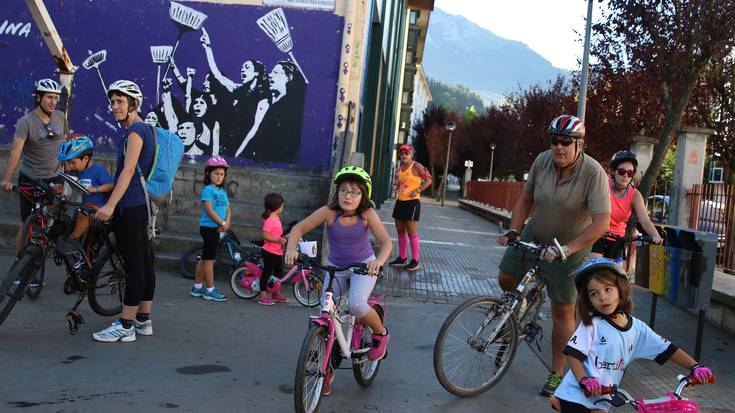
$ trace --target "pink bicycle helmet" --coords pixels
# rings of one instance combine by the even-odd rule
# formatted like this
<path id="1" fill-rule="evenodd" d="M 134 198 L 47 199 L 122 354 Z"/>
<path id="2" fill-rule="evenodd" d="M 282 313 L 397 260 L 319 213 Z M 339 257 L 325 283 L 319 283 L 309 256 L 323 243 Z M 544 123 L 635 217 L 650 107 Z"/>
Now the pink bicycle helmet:
<path id="1" fill-rule="evenodd" d="M 207 161 L 205 165 L 206 169 L 220 168 L 224 168 L 226 169 L 229 167 L 228 164 L 224 158 L 219 156 L 214 156 L 207 160 Z"/>

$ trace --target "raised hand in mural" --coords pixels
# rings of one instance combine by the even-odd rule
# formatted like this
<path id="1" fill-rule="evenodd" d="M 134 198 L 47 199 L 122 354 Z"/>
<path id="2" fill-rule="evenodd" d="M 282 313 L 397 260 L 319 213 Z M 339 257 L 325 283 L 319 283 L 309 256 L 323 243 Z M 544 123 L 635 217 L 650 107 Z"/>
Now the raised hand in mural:
<path id="1" fill-rule="evenodd" d="M 201 28 L 202 32 L 202 36 L 200 37 L 200 41 L 203 47 L 206 48 L 211 48 L 211 42 L 208 34 L 205 28 L 203 27 Z"/>
<path id="2" fill-rule="evenodd" d="M 188 78 L 192 77 L 196 75 L 196 69 L 191 67 L 187 67 L 186 72 Z"/>
<path id="3" fill-rule="evenodd" d="M 163 79 L 161 83 L 162 90 L 165 91 L 170 91 L 173 82 L 171 78 L 167 77 L 168 78 Z"/>

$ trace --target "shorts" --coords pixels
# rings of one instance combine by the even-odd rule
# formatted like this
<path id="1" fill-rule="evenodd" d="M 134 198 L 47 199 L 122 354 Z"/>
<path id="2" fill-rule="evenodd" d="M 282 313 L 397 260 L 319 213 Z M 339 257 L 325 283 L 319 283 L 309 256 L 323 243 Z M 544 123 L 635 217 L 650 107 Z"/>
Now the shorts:
<path id="1" fill-rule="evenodd" d="M 570 255 L 566 263 L 556 260 L 550 263 L 543 260 L 540 265 L 540 273 L 543 275 L 549 297 L 555 302 L 565 304 L 575 304 L 577 293 L 574 278 L 574 271 L 588 259 L 590 248 Z M 512 247 L 507 247 L 499 266 L 500 270 L 518 279 L 522 279 L 528 269 L 532 266 L 536 256 L 525 250 Z M 531 236 L 532 230 L 532 221 L 529 221 L 521 232 L 521 239 L 525 241 L 534 241 Z"/>
<path id="2" fill-rule="evenodd" d="M 558 399 L 560 403 L 561 413 L 588 413 L 591 411 L 587 407 L 581 404 L 561 399 Z"/>
<path id="3" fill-rule="evenodd" d="M 203 240 L 202 249 L 202 260 L 215 260 L 217 257 L 217 253 L 219 241 L 219 232 L 217 231 L 218 227 L 212 227 L 200 226 L 200 234 Z"/>
<path id="4" fill-rule="evenodd" d="M 618 256 L 619 253 L 622 253 L 623 258 L 625 258 L 624 251 L 625 245 L 619 245 L 619 242 L 617 241 L 604 238 L 601 238 L 595 242 L 592 247 L 592 252 L 600 254 L 604 257 L 615 260 Z"/>
<path id="5" fill-rule="evenodd" d="M 31 213 L 32 209 L 34 205 L 34 201 L 27 199 L 24 195 L 19 195 L 20 205 L 20 211 L 21 221 L 25 222 L 28 217 Z M 20 173 L 18 181 L 18 186 L 29 185 L 34 185 L 36 182 L 36 180 Z M 62 183 L 64 178 L 56 177 L 51 178 L 41 179 L 38 180 L 47 183 Z"/>
<path id="6" fill-rule="evenodd" d="M 405 201 L 397 200 L 395 204 L 392 216 L 395 220 L 402 221 L 419 221 L 421 206 L 420 199 L 414 199 Z"/>

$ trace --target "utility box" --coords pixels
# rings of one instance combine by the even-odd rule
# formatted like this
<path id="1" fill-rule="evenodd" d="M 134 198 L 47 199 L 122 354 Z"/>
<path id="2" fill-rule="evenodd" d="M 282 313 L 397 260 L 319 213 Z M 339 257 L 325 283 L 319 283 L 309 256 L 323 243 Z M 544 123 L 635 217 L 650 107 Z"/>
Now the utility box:
<path id="1" fill-rule="evenodd" d="M 637 260 L 636 284 L 687 308 L 703 310 L 707 308 L 710 302 L 714 273 L 714 266 L 716 257 L 717 239 L 716 234 L 692 230 L 688 228 L 672 226 L 661 226 L 666 236 L 664 245 L 650 245 L 642 248 Z"/>

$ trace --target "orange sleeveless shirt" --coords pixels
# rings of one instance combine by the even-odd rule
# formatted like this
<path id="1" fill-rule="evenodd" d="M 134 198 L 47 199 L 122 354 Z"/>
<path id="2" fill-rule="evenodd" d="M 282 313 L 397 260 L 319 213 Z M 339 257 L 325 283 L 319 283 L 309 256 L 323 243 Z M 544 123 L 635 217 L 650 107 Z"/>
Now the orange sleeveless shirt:
<path id="1" fill-rule="evenodd" d="M 413 174 L 413 167 L 414 163 L 413 160 L 407 169 L 405 170 L 399 167 L 398 174 L 398 181 L 397 200 L 406 201 L 420 198 L 420 194 L 418 193 L 414 196 L 409 196 L 410 192 L 420 189 L 422 178 Z"/>

